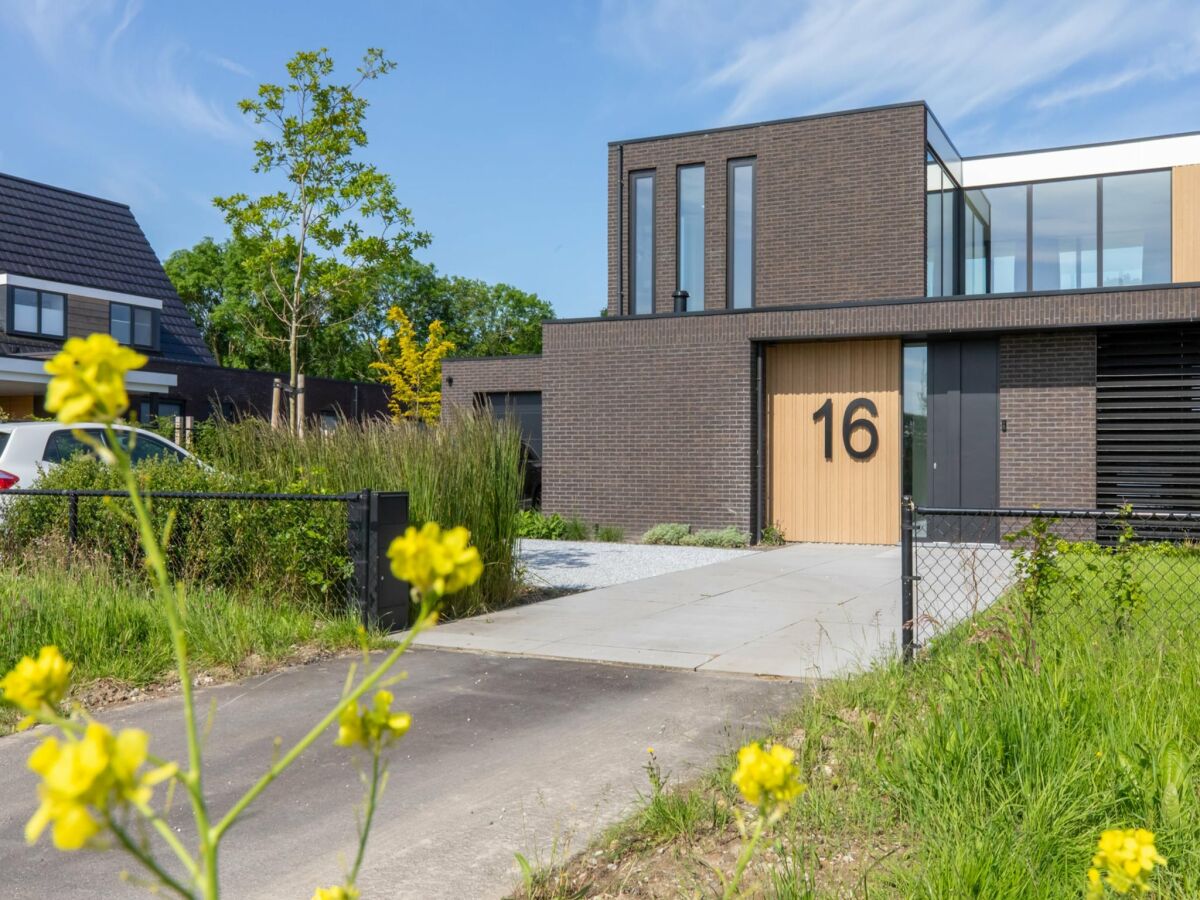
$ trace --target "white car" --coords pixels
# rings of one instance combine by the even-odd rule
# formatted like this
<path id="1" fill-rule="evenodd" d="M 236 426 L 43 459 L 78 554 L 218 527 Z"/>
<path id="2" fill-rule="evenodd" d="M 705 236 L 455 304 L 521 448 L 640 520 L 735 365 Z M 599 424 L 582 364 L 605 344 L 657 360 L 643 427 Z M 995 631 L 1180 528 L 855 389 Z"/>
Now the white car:
<path id="1" fill-rule="evenodd" d="M 102 425 L 85 423 L 70 427 L 56 422 L 0 422 L 0 490 L 32 487 L 41 473 L 81 452 L 91 452 L 91 448 L 72 433 L 79 429 L 102 443 L 108 442 Z M 130 452 L 134 464 L 152 458 L 167 457 L 192 460 L 203 466 L 191 453 L 174 443 L 146 430 L 125 426 L 114 426 L 117 439 Z"/>

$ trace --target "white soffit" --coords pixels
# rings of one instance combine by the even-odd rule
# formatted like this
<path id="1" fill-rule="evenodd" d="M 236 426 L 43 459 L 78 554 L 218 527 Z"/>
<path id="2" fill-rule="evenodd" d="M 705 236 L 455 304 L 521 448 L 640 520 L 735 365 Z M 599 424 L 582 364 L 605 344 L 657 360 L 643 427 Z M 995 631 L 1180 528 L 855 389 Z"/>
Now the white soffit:
<path id="1" fill-rule="evenodd" d="M 7 285 L 45 291 L 49 291 L 161 310 L 162 300 L 102 289 L 7 273 L 0 273 L 0 285 Z"/>
<path id="2" fill-rule="evenodd" d="M 1087 176 L 1200 164 L 1200 133 L 1117 143 L 963 159 L 964 187 L 971 187 Z"/>
<path id="3" fill-rule="evenodd" d="M 50 377 L 44 370 L 45 361 L 40 359 L 0 356 L 0 382 L 13 382 L 23 384 L 42 386 L 48 383 Z M 126 387 L 130 393 L 165 393 L 178 384 L 176 374 L 135 370 L 126 374 Z"/>

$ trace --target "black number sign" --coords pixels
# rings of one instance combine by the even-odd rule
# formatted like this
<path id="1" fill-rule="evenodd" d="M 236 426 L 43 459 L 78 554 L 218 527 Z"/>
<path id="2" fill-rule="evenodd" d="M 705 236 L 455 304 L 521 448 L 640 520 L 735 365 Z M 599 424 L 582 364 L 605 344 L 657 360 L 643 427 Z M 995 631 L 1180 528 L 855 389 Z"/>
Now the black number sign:
<path id="1" fill-rule="evenodd" d="M 876 404 L 868 398 L 862 397 L 852 400 L 846 407 L 842 422 L 842 440 L 846 453 L 855 460 L 865 460 L 870 458 L 877 452 L 879 440 L 878 432 L 874 422 L 866 418 L 854 419 L 855 414 L 861 410 L 874 419 L 879 415 Z M 812 418 L 814 422 L 824 421 L 824 459 L 833 460 L 833 398 L 827 398 L 825 402 L 814 412 Z M 864 450 L 856 450 L 852 442 L 854 431 L 863 430 L 868 434 L 868 444 Z"/>

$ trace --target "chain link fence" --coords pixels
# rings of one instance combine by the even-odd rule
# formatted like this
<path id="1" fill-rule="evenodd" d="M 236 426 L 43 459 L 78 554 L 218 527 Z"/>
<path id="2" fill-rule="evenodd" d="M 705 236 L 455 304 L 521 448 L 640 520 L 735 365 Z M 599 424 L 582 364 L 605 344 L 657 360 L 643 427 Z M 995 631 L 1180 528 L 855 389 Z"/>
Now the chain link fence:
<path id="1" fill-rule="evenodd" d="M 914 506 L 906 497 L 902 513 L 902 641 L 906 658 L 935 639 L 958 629 L 981 629 L 1020 617 L 1036 616 L 1041 628 L 1097 631 L 1106 628 L 1162 628 L 1164 634 L 1180 635 L 1200 625 L 1200 513 L 1027 508 L 959 509 Z"/>

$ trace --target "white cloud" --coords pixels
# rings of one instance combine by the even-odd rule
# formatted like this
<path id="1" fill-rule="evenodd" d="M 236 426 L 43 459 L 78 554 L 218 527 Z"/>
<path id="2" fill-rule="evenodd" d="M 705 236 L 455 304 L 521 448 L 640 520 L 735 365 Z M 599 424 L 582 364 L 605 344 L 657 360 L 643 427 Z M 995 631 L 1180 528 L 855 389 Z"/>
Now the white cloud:
<path id="1" fill-rule="evenodd" d="M 1104 93 L 1153 78 L 1178 77 L 1182 71 L 1195 71 L 1193 48 L 1175 49 L 1176 36 L 1197 34 L 1200 10 L 1184 0 L 1012 0 L 1002 3 L 985 0 L 953 0 L 933 4 L 919 0 L 818 0 L 762 7 L 719 0 L 650 0 L 609 0 L 601 26 L 602 41 L 643 63 L 669 58 L 695 89 L 727 97 L 723 119 L 734 122 L 769 114 L 817 111 L 924 98 L 948 120 L 960 120 L 1018 97 L 1041 109 Z M 1061 81 L 1089 69 L 1092 75 L 1062 88 Z"/>
<path id="2" fill-rule="evenodd" d="M 120 5 L 108 0 L 9 0 L 0 10 L 7 22 L 27 32 L 46 65 L 76 86 L 135 113 L 223 140 L 241 140 L 246 135 L 246 125 L 230 118 L 225 105 L 202 95 L 183 73 L 193 54 L 184 42 L 170 37 L 138 35 L 138 18 L 143 9 L 140 0 L 130 0 Z M 224 68 L 236 72 L 237 63 L 217 57 Z"/>

